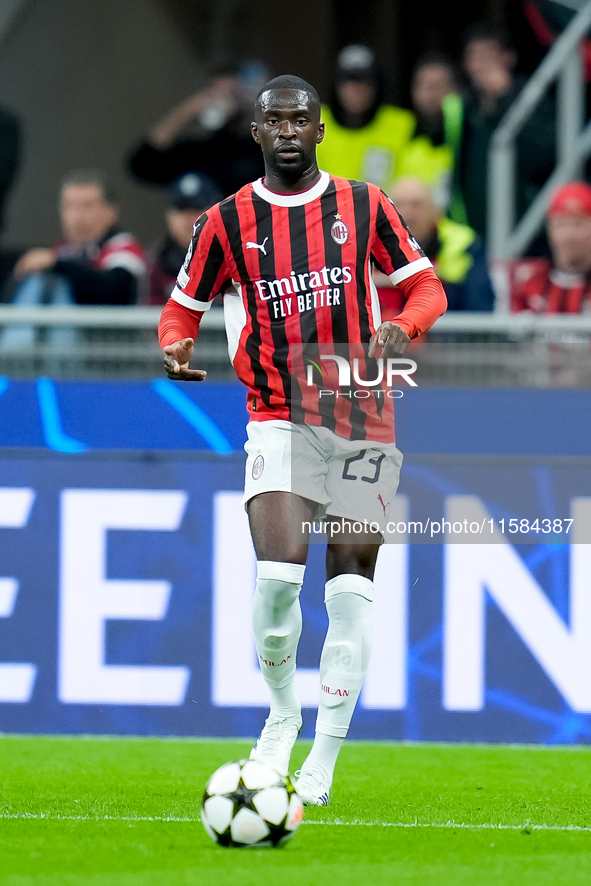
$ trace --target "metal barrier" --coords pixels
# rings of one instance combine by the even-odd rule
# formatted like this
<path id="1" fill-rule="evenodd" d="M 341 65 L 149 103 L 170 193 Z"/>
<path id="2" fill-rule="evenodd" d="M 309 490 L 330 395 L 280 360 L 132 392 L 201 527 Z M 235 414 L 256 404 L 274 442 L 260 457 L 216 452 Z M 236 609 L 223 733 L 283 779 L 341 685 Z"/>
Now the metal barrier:
<path id="1" fill-rule="evenodd" d="M 581 163 L 591 152 L 591 122 L 584 126 L 584 80 L 579 42 L 591 28 L 591 0 L 587 0 L 553 46 L 501 121 L 493 136 L 490 151 L 488 194 L 487 246 L 490 258 L 494 261 L 511 259 L 521 255 L 541 227 L 550 195 L 555 187 L 579 175 Z M 554 79 L 558 81 L 556 126 L 557 166 L 522 219 L 515 225 L 516 137 Z M 500 308 L 506 307 L 501 299 Z"/>
<path id="2" fill-rule="evenodd" d="M 591 385 L 591 315 L 547 315 L 449 312 L 438 320 L 426 336 L 412 346 L 419 364 L 418 377 L 421 384 L 585 387 Z M 36 328 L 36 343 L 29 352 L 0 349 L 0 375 L 25 378 L 47 375 L 57 378 L 100 379 L 157 377 L 162 375 L 162 354 L 155 331 L 162 310 L 158 307 L 52 307 L 18 308 L 4 304 L 0 308 L 0 327 L 26 323 Z M 213 308 L 203 316 L 194 364 L 206 368 L 211 379 L 231 379 L 235 377 L 228 355 L 222 308 Z M 74 331 L 75 343 L 69 346 L 57 346 L 48 339 L 48 331 L 56 327 L 68 327 Z"/>
<path id="3" fill-rule="evenodd" d="M 27 307 L 0 305 L 0 326 L 27 324 L 35 327 L 35 345 L 27 350 L 11 350 L 0 347 L 0 374 L 24 378 L 49 375 L 55 378 L 150 378 L 162 375 L 162 352 L 158 342 L 156 332 L 162 309 L 158 307 L 47 306 Z M 211 309 L 203 318 L 198 349 L 198 357 L 216 379 L 233 378 L 234 374 L 228 355 L 222 309 Z M 49 331 L 58 327 L 73 330 L 73 344 L 61 345 L 51 341 Z"/>

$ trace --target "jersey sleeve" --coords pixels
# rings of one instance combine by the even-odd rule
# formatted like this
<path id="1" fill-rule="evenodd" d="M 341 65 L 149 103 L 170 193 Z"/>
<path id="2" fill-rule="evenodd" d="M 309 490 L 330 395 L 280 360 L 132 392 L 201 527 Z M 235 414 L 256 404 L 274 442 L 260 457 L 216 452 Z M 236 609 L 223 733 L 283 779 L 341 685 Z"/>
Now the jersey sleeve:
<path id="1" fill-rule="evenodd" d="M 200 323 L 203 313 L 185 308 L 170 297 L 163 309 L 159 322 L 158 333 L 160 343 L 162 348 L 189 337 L 196 341 Z"/>
<path id="2" fill-rule="evenodd" d="M 400 289 L 406 298 L 406 302 L 402 312 L 390 321 L 399 326 L 413 339 L 427 331 L 444 312 L 447 308 L 447 298 L 442 284 L 432 268 L 423 270 L 405 279 L 400 285 Z"/>
<path id="3" fill-rule="evenodd" d="M 391 279 L 395 286 L 418 272 L 432 267 L 432 263 L 427 257 L 399 214 L 393 202 L 383 191 L 379 191 L 376 219 L 371 246 L 371 255 L 378 268 Z"/>
<path id="4" fill-rule="evenodd" d="M 201 312 L 208 310 L 214 297 L 220 292 L 231 277 L 229 262 L 217 232 L 214 217 L 209 212 L 201 215 L 194 224 L 193 235 L 182 267 L 179 272 L 175 288 L 171 294 L 172 298 L 184 307 Z"/>

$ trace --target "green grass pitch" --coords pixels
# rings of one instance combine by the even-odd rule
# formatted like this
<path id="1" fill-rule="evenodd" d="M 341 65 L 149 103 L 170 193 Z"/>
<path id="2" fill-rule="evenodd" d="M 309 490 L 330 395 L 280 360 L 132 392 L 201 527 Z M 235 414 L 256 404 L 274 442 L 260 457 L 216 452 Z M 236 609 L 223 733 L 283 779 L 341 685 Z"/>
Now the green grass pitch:
<path id="1" fill-rule="evenodd" d="M 306 810 L 304 822 L 292 841 L 281 849 L 236 850 L 218 847 L 209 840 L 199 821 L 199 800 L 207 777 L 222 763 L 246 756 L 252 744 L 246 741 L 0 736 L 0 885 L 5 886 L 240 886 L 381 886 L 531 886 L 590 886 L 591 877 L 591 751 L 586 748 L 369 743 L 346 743 L 340 758 L 330 807 Z M 294 769 L 304 760 L 309 743 L 298 741 L 293 758 Z"/>

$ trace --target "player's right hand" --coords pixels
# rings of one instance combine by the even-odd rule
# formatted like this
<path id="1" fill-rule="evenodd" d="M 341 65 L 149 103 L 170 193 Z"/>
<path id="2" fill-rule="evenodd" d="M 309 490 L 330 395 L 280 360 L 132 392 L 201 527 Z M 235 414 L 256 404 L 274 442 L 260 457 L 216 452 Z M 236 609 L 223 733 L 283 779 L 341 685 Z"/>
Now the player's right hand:
<path id="1" fill-rule="evenodd" d="M 194 352 L 194 339 L 190 338 L 185 339 L 164 347 L 164 367 L 169 379 L 173 380 L 202 381 L 206 378 L 207 373 L 202 370 L 193 370 L 189 368 L 189 361 Z"/>

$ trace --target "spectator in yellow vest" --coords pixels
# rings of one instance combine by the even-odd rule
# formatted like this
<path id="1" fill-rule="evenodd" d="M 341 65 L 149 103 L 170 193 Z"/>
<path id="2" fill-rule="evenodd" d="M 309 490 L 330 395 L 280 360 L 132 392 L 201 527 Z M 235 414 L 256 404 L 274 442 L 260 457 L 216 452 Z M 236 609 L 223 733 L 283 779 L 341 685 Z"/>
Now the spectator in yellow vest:
<path id="1" fill-rule="evenodd" d="M 390 191 L 390 197 L 407 225 L 427 256 L 432 261 L 436 274 L 444 285 L 450 311 L 493 311 L 495 297 L 489 273 L 484 245 L 474 230 L 469 227 L 446 218 L 441 207 L 435 202 L 432 190 L 419 179 L 407 177 L 399 179 Z M 382 321 L 394 316 L 403 308 L 402 296 L 386 276 L 375 270 L 374 277 L 382 308 Z"/>
<path id="2" fill-rule="evenodd" d="M 391 186 L 397 175 L 397 165 L 401 151 L 411 138 L 415 128 L 415 117 L 412 112 L 384 102 L 382 78 L 373 51 L 362 45 L 350 45 L 341 50 L 338 56 L 332 97 L 328 105 L 323 106 L 322 118 L 326 125 L 326 137 L 318 147 L 318 160 L 321 168 L 336 176 L 371 182 L 386 190 Z"/>

